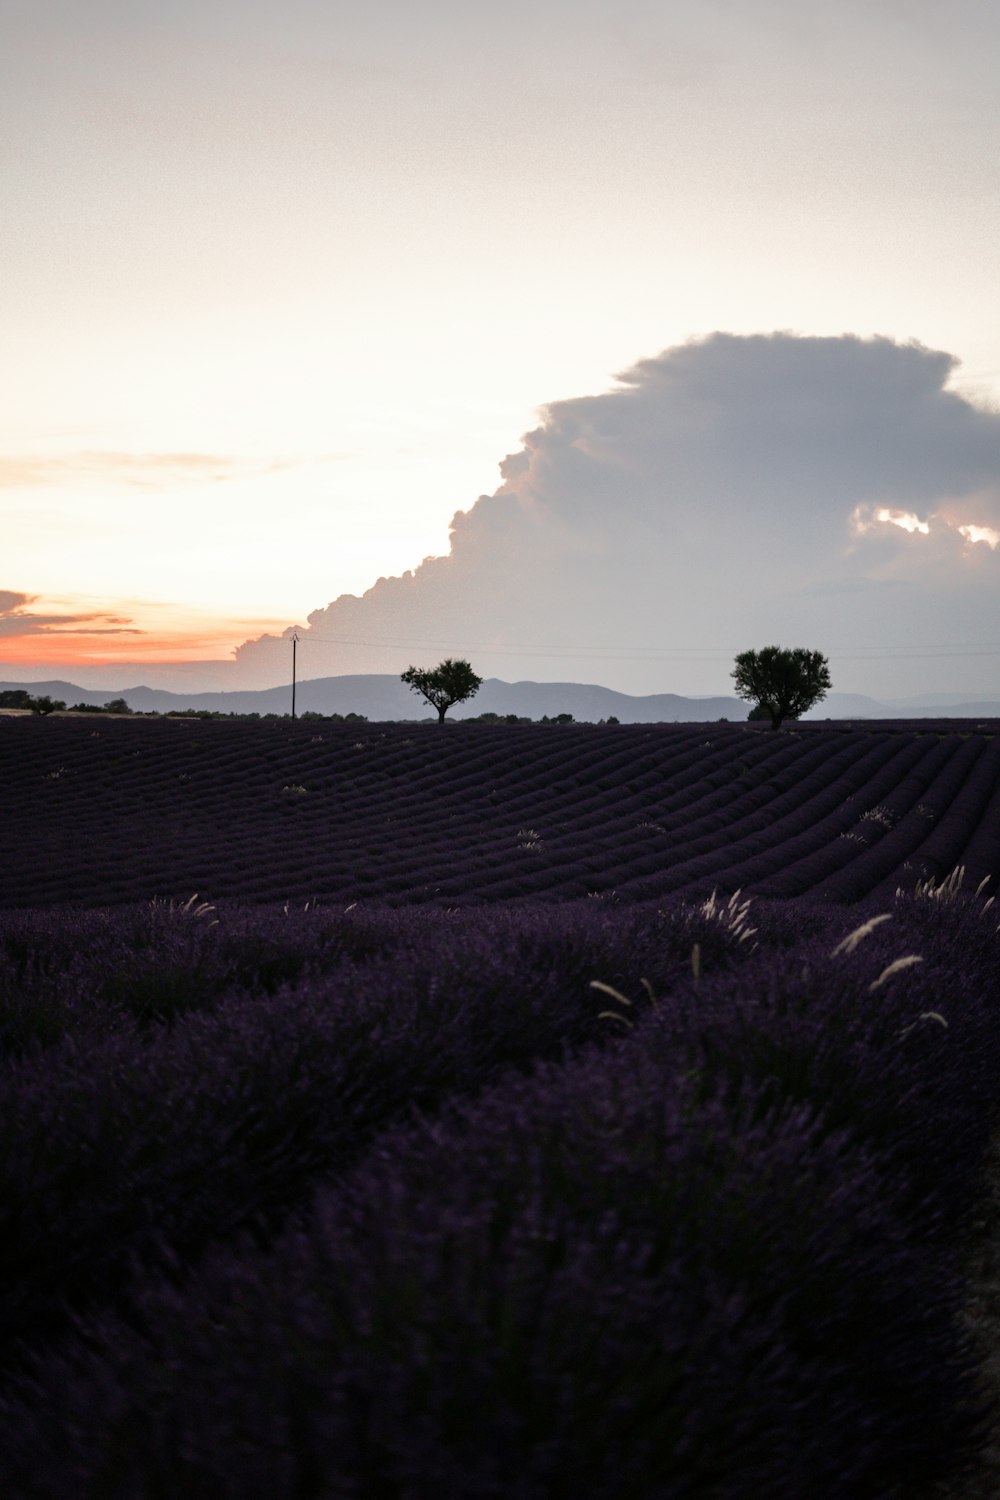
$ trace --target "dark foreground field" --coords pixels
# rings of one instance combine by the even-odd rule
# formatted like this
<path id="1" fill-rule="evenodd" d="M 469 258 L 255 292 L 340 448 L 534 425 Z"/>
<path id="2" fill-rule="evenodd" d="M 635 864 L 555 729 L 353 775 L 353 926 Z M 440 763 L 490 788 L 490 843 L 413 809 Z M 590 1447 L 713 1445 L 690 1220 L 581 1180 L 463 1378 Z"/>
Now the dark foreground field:
<path id="1" fill-rule="evenodd" d="M 991 1411 L 976 1382 L 982 1354 L 967 1330 L 965 1265 L 998 1116 L 1000 934 L 990 879 L 1000 868 L 999 741 L 974 732 L 816 726 L 778 735 L 731 726 L 412 726 L 0 720 L 0 1256 L 0 1494 L 54 1500 L 479 1500 L 786 1500 L 949 1495 L 984 1447 Z"/>

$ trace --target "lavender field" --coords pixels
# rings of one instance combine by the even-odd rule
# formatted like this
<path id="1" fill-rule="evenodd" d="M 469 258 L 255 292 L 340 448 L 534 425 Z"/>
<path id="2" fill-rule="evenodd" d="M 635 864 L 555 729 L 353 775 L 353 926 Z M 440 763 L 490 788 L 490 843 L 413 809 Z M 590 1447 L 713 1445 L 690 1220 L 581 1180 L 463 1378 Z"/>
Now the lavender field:
<path id="1" fill-rule="evenodd" d="M 965 1259 L 999 1107 L 1000 738 L 973 725 L 802 725 L 777 735 L 748 726 L 418 725 L 0 718 L 3 854 L 0 864 L 0 1254 L 0 1488 L 5 1497 L 99 1500 L 545 1499 L 736 1500 L 947 1495 L 977 1460 L 992 1414 L 976 1380 L 980 1354 L 964 1327 Z"/>
<path id="2" fill-rule="evenodd" d="M 70 904 L 92 907 L 204 892 L 213 899 L 455 904 L 612 895 L 630 901 L 743 889 L 763 896 L 853 903 L 965 867 L 967 884 L 996 875 L 1000 818 L 1000 734 L 934 726 L 801 725 L 778 734 L 745 725 L 454 725 L 342 723 L 0 718 L 0 768 L 8 855 L 0 872 L 0 907 Z"/>

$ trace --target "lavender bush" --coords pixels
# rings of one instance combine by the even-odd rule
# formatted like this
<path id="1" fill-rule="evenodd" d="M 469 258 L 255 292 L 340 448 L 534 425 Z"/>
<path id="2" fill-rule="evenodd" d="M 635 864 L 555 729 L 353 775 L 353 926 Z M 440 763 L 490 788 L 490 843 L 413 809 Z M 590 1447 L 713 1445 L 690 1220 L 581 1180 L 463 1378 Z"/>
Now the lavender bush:
<path id="1" fill-rule="evenodd" d="M 982 1421 L 960 1321 L 962 1245 L 997 1116 L 999 917 L 991 898 L 1000 861 L 997 740 L 890 726 L 763 736 L 736 726 L 461 726 L 423 738 L 414 727 L 122 723 L 24 722 L 33 756 L 0 721 L 0 762 L 17 793 L 19 867 L 0 874 L 0 1270 L 0 1484 L 11 1499 L 158 1500 L 162 1497 L 620 1497 L 635 1500 L 927 1497 L 975 1453 Z"/>

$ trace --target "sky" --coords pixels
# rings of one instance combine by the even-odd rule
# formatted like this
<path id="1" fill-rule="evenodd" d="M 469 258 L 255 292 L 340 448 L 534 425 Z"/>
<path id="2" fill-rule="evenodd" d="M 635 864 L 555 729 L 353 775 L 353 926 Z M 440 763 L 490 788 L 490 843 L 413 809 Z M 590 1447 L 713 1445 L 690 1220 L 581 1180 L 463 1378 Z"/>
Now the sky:
<path id="1" fill-rule="evenodd" d="M 291 672 L 291 627 L 299 627 L 299 677 L 399 671 L 461 653 L 486 676 L 599 682 L 631 692 L 725 693 L 735 652 L 773 642 L 825 650 L 836 688 L 888 697 L 943 689 L 1000 694 L 1000 118 L 994 98 L 1000 12 L 991 0 L 613 0 L 510 0 L 502 7 L 430 0 L 0 0 L 0 678 L 122 688 L 142 682 L 178 690 L 276 685 Z"/>

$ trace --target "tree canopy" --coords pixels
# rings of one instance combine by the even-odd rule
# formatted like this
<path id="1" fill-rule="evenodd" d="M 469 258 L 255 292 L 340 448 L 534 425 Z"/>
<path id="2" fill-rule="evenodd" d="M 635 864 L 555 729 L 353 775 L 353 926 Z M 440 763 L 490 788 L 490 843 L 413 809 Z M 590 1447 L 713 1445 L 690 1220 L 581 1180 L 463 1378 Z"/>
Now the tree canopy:
<path id="1" fill-rule="evenodd" d="M 777 730 L 785 718 L 795 719 L 822 699 L 832 685 L 827 660 L 820 652 L 803 648 L 781 648 L 777 646 L 767 646 L 758 651 L 750 650 L 737 656 L 732 674 L 737 695 L 758 705 L 748 717 L 755 718 L 770 716 L 772 730 Z"/>
<path id="2" fill-rule="evenodd" d="M 483 680 L 474 673 L 469 662 L 463 659 L 447 658 L 434 669 L 422 669 L 411 666 L 401 674 L 401 681 L 417 692 L 437 711 L 439 723 L 444 723 L 447 710 L 456 703 L 463 702 L 475 695 Z"/>
<path id="3" fill-rule="evenodd" d="M 26 690 L 16 689 L 8 689 L 0 692 L 0 708 L 11 708 L 26 709 L 36 714 L 45 715 L 58 710 L 65 710 L 66 706 L 65 701 L 52 699 L 49 695 L 32 696 Z"/>

